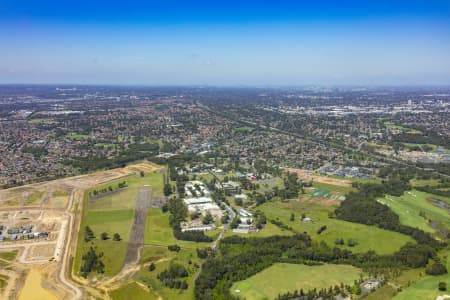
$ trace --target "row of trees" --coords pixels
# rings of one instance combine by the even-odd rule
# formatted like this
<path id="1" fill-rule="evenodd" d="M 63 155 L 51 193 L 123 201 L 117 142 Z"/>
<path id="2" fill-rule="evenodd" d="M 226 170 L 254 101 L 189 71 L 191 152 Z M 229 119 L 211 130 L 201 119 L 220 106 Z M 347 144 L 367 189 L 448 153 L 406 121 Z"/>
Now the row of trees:
<path id="1" fill-rule="evenodd" d="M 128 186 L 127 182 L 125 181 L 121 181 L 123 182 L 119 182 L 116 187 L 114 187 L 110 185 L 107 187 L 102 188 L 100 189 L 96 189 L 92 191 L 89 192 L 89 196 L 97 196 L 104 193 L 111 192 L 115 190 L 124 188 Z"/>
<path id="2" fill-rule="evenodd" d="M 275 300 L 311 300 L 320 299 L 329 300 L 327 299 L 334 300 L 339 295 L 343 298 L 347 297 L 348 294 L 353 294 L 360 295 L 362 291 L 360 286 L 361 280 L 359 281 L 355 281 L 354 285 L 345 285 L 342 283 L 333 287 L 325 288 L 318 290 L 314 288 L 305 292 L 303 289 L 297 290 L 293 292 L 288 292 L 284 294 L 280 294 Z"/>
<path id="3" fill-rule="evenodd" d="M 74 157 L 63 162 L 63 163 L 71 166 L 84 172 L 101 169 L 108 169 L 116 167 L 122 167 L 129 163 L 137 160 L 148 159 L 152 158 L 159 153 L 159 145 L 156 143 L 138 143 L 134 144 L 130 144 L 127 149 L 121 150 L 119 154 L 112 158 L 102 156 Z M 91 146 L 89 143 L 83 146 L 87 147 L 94 147 L 94 141 Z"/>
<path id="4" fill-rule="evenodd" d="M 219 245 L 219 255 L 209 256 L 203 265 L 202 270 L 196 281 L 195 292 L 196 299 L 234 299 L 229 290 L 233 283 L 247 278 L 261 271 L 276 262 L 314 264 L 326 263 L 349 264 L 373 273 L 374 269 L 379 275 L 386 270 L 412 268 L 425 267 L 430 259 L 436 257 L 436 250 L 428 245 L 408 243 L 392 255 L 379 255 L 372 251 L 355 254 L 348 250 L 336 247 L 332 248 L 323 242 L 313 243 L 307 233 L 291 236 L 274 236 L 266 238 L 245 238 L 234 236 L 224 238 Z"/>
<path id="5" fill-rule="evenodd" d="M 84 232 L 84 240 L 85 242 L 89 242 L 95 239 L 95 235 L 92 229 L 88 226 L 86 226 Z M 121 237 L 119 233 L 114 233 L 113 238 L 114 241 L 120 241 L 121 239 Z M 109 238 L 109 237 L 108 233 L 104 232 L 100 236 L 102 240 L 108 240 Z"/>

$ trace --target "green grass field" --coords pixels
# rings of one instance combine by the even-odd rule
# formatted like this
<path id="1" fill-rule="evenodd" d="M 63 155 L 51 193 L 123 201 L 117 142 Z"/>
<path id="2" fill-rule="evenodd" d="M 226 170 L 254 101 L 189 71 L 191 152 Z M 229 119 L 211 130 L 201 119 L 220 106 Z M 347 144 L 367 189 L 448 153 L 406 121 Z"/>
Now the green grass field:
<path id="1" fill-rule="evenodd" d="M 169 213 L 164 213 L 159 209 L 149 209 L 146 226 L 144 246 L 142 250 L 140 261 L 142 268 L 131 278 L 136 282 L 127 284 L 109 293 L 112 299 L 167 299 L 182 299 L 189 300 L 194 298 L 194 282 L 200 268 L 201 263 L 196 254 L 196 248 L 205 247 L 210 243 L 200 243 L 181 241 L 176 240 L 169 225 Z M 84 209 L 77 253 L 74 264 L 74 268 L 77 273 L 80 267 L 82 254 L 88 250 L 91 245 L 97 247 L 97 252 L 104 252 L 102 259 L 105 265 L 105 276 L 109 277 L 118 273 L 122 268 L 127 248 L 127 244 L 134 216 L 134 209 L 138 188 L 147 185 L 151 186 L 153 197 L 163 197 L 163 175 L 159 173 L 147 173 L 144 177 L 132 176 L 126 178 L 128 186 L 122 190 L 98 198 L 91 202 L 86 197 L 84 201 Z M 186 290 L 168 289 L 155 277 L 170 265 L 172 261 L 183 265 L 189 270 L 189 277 L 185 279 L 190 287 Z M 111 237 L 116 231 L 120 234 L 123 240 L 119 242 L 111 240 L 103 241 L 99 239 L 101 232 L 107 232 Z M 97 236 L 93 241 L 88 243 L 84 242 L 84 228 L 88 224 Z M 179 244 L 183 249 L 179 252 L 172 252 L 168 250 L 167 245 Z M 99 189 L 113 185 L 125 179 L 120 179 L 95 188 Z M 148 271 L 149 262 L 154 262 L 157 269 L 153 272 Z M 104 276 L 94 273 L 91 277 L 102 277 Z M 217 236 L 218 232 L 210 232 L 211 236 Z"/>
<path id="2" fill-rule="evenodd" d="M 128 240 L 131 227 L 134 216 L 134 210 L 113 210 L 111 211 L 89 211 L 86 217 L 86 222 L 96 234 L 98 238 L 102 232 L 107 232 L 111 236 L 116 232 L 120 234 L 123 240 Z"/>
<path id="3" fill-rule="evenodd" d="M 158 299 L 154 294 L 149 291 L 146 290 L 135 282 L 128 284 L 117 289 L 109 293 L 110 297 L 114 300 L 127 300 L 131 299 L 136 300 L 154 300 Z"/>
<path id="4" fill-rule="evenodd" d="M 368 300 L 392 299 L 398 292 L 398 288 L 404 289 L 408 287 L 411 283 L 419 279 L 422 273 L 423 273 L 423 269 L 413 269 L 407 270 L 402 272 L 400 276 L 393 278 L 389 280 L 389 284 L 386 284 L 371 293 L 363 299 Z"/>
<path id="5" fill-rule="evenodd" d="M 231 289 L 233 295 L 239 296 L 248 300 L 265 299 L 274 299 L 281 293 L 302 289 L 306 291 L 316 288 L 327 288 L 342 283 L 351 285 L 359 278 L 362 273 L 360 269 L 347 265 L 339 265 L 327 264 L 319 266 L 310 266 L 293 264 L 277 263 L 270 267 L 245 280 L 234 283 Z"/>
<path id="6" fill-rule="evenodd" d="M 435 276 L 430 276 L 428 275 L 424 276 L 415 282 L 409 287 L 405 289 L 396 295 L 393 299 L 396 300 L 412 300 L 435 299 L 440 295 L 449 294 L 450 274 Z M 447 270 L 450 270 L 450 250 L 447 250 L 442 256 L 445 260 L 442 262 L 446 263 Z M 443 292 L 438 290 L 438 283 L 442 281 L 447 283 L 447 291 Z"/>
<path id="7" fill-rule="evenodd" d="M 156 268 L 154 271 L 150 272 L 147 267 L 143 267 L 135 276 L 134 279 L 150 287 L 154 294 L 162 297 L 162 299 L 171 299 L 190 300 L 194 299 L 194 282 L 197 274 L 200 269 L 201 261 L 197 257 L 195 249 L 183 249 L 177 253 L 168 251 L 167 247 L 145 246 L 142 255 L 145 262 L 149 262 L 151 261 L 155 264 Z M 188 289 L 186 290 L 170 289 L 163 286 L 161 282 L 157 279 L 157 275 L 166 269 L 167 269 L 171 262 L 177 263 L 183 265 L 188 270 L 189 276 L 183 279 L 188 283 Z"/>
<path id="8" fill-rule="evenodd" d="M 138 188 L 136 187 L 127 188 L 115 191 L 110 194 L 103 196 L 96 197 L 92 197 L 88 202 L 88 210 L 111 210 L 132 209 L 135 207 L 137 198 Z"/>
<path id="9" fill-rule="evenodd" d="M 268 220 L 273 219 L 277 219 L 290 226 L 300 233 L 306 231 L 315 241 L 325 241 L 330 247 L 334 247 L 336 238 L 343 238 L 346 242 L 349 239 L 355 239 L 359 242 L 355 247 L 343 246 L 339 246 L 350 250 L 356 253 L 373 250 L 379 254 L 389 254 L 394 252 L 408 242 L 415 242 L 411 237 L 395 232 L 380 229 L 374 226 L 370 226 L 348 222 L 328 217 L 328 213 L 332 208 L 325 207 L 318 204 L 297 202 L 298 201 L 282 202 L 268 202 L 257 208 L 265 213 Z M 300 217 L 304 212 L 307 217 L 311 218 L 313 222 L 309 223 L 300 222 Z M 318 236 L 317 231 L 322 225 L 327 225 L 327 229 Z M 290 221 L 291 212 L 295 214 L 296 220 Z M 389 243 L 381 242 L 379 241 L 389 241 Z"/>
<path id="10" fill-rule="evenodd" d="M 163 259 L 170 259 L 177 255 L 175 253 L 168 250 L 167 246 L 166 246 L 144 245 L 144 246 L 141 253 L 140 262 L 143 263 L 154 262 Z"/>
<path id="11" fill-rule="evenodd" d="M 102 210 L 117 209 L 123 209 L 134 208 L 136 201 L 137 192 L 138 188 L 142 187 L 147 185 L 151 187 L 153 197 L 164 197 L 163 190 L 164 185 L 163 178 L 163 174 L 156 172 L 146 173 L 144 177 L 140 177 L 139 175 L 132 175 L 100 185 L 87 191 L 88 193 L 94 190 L 99 190 L 111 186 L 115 189 L 119 182 L 126 181 L 127 187 L 104 196 L 100 196 L 89 204 L 88 209 L 98 209 Z"/>
<path id="12" fill-rule="evenodd" d="M 103 252 L 104 255 L 102 259 L 105 265 L 105 271 L 104 276 L 112 276 L 118 273 L 122 268 L 126 252 L 129 237 L 134 217 L 134 209 L 139 188 L 148 185 L 152 187 L 152 196 L 159 197 L 163 196 L 163 175 L 156 172 L 154 173 L 146 173 L 144 177 L 138 175 L 134 175 L 107 183 L 97 187 L 94 189 L 101 189 L 110 185 L 114 187 L 120 182 L 127 181 L 127 187 L 93 200 L 89 200 L 87 195 L 92 189 L 86 192 L 84 202 L 84 207 L 82 221 L 79 234 L 77 249 L 77 253 L 74 264 L 75 273 L 79 271 L 82 261 L 82 255 L 92 246 L 97 248 L 96 253 Z M 88 226 L 94 231 L 96 238 L 87 244 L 84 240 L 84 227 Z M 122 241 L 112 241 L 113 233 L 119 233 L 121 237 Z M 101 232 L 105 232 L 109 235 L 110 239 L 104 241 L 100 239 Z M 98 274 L 93 274 L 93 276 L 101 276 Z"/>
<path id="13" fill-rule="evenodd" d="M 165 246 L 177 244 L 181 247 L 186 248 L 190 248 L 194 249 L 200 247 L 205 247 L 210 243 L 199 243 L 187 241 L 181 241 L 176 239 L 173 235 L 172 229 L 169 224 L 169 213 L 164 213 L 159 209 L 150 209 L 148 213 L 145 234 L 144 243 L 152 245 L 161 245 Z"/>
<path id="14" fill-rule="evenodd" d="M 381 203 L 388 205 L 395 213 L 399 215 L 401 223 L 412 227 L 416 227 L 428 232 L 434 232 L 434 229 L 428 225 L 428 219 L 439 222 L 441 224 L 446 228 L 450 228 L 450 218 L 449 214 L 446 210 L 433 205 L 426 199 L 441 199 L 444 201 L 450 201 L 443 197 L 433 195 L 415 190 L 405 192 L 402 197 L 387 196 L 377 200 Z M 426 219 L 419 215 L 420 211 L 425 214 Z"/>
<path id="15" fill-rule="evenodd" d="M 81 258 L 82 254 L 86 252 L 92 246 L 97 248 L 96 253 L 103 252 L 104 254 L 102 259 L 105 265 L 105 276 L 112 276 L 118 273 L 122 267 L 124 260 L 127 247 L 127 243 L 132 225 L 134 214 L 134 210 L 116 210 L 112 211 L 89 211 L 84 214 L 80 230 L 77 248 L 77 254 L 74 266 L 76 271 L 78 272 L 82 262 Z M 93 231 L 96 237 L 92 242 L 84 242 L 84 230 L 85 226 L 89 226 Z M 109 240 L 104 241 L 100 239 L 101 232 L 107 232 L 110 238 Z M 121 241 L 113 241 L 112 237 L 115 232 L 119 233 L 122 239 Z"/>
<path id="16" fill-rule="evenodd" d="M 148 213 L 145 234 L 145 238 L 144 240 L 146 244 L 165 245 L 172 245 L 178 242 L 173 236 L 171 227 L 169 225 L 169 213 L 164 213 L 159 209 L 150 209 Z"/>

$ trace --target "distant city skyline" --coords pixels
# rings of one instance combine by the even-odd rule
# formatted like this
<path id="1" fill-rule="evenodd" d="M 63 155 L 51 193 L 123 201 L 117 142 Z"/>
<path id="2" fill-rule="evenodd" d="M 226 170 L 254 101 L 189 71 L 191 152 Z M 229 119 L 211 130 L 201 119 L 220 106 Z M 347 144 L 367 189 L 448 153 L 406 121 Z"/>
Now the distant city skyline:
<path id="1" fill-rule="evenodd" d="M 450 1 L 321 1 L 317 3 L 298 3 L 301 1 L 227 1 L 219 4 L 206 1 L 77 1 L 69 4 L 54 0 L 32 1 L 17 1 L 8 0 L 0 2 L 0 83 L 42 83 L 75 84 L 264 86 L 345 85 L 450 85 Z"/>

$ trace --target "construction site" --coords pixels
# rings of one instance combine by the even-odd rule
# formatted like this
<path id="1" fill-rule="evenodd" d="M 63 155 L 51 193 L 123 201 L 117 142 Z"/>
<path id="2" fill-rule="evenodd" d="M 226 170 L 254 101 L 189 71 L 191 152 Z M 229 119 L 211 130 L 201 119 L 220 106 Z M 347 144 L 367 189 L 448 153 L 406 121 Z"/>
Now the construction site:
<path id="1" fill-rule="evenodd" d="M 0 299 L 85 299 L 85 291 L 81 289 L 77 283 L 72 280 L 71 276 L 83 206 L 82 202 L 86 190 L 115 180 L 122 179 L 144 172 L 150 172 L 158 168 L 154 164 L 142 163 L 121 168 L 103 171 L 85 175 L 32 184 L 0 191 Z"/>

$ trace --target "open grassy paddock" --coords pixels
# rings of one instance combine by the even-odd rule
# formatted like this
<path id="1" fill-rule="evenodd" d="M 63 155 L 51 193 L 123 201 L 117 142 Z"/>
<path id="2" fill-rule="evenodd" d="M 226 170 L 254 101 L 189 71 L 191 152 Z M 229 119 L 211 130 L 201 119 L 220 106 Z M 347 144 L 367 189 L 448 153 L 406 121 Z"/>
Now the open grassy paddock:
<path id="1" fill-rule="evenodd" d="M 341 283 L 353 285 L 354 281 L 360 278 L 361 270 L 352 266 L 346 265 L 342 265 L 326 264 L 318 266 L 309 266 L 297 264 L 276 263 L 270 267 L 245 280 L 234 283 L 231 289 L 233 295 L 239 296 L 248 300 L 265 299 L 275 299 L 279 294 L 302 289 L 306 291 L 316 288 L 327 288 Z"/>
<path id="2" fill-rule="evenodd" d="M 149 287 L 155 295 L 162 297 L 162 299 L 172 299 L 189 300 L 194 299 L 194 282 L 202 262 L 197 257 L 195 249 L 188 249 L 184 248 L 177 253 L 168 251 L 167 247 L 151 246 L 145 246 L 142 253 L 144 265 L 139 272 L 135 275 L 133 279 Z M 162 285 L 161 281 L 157 279 L 157 275 L 169 267 L 170 263 L 175 263 L 183 265 L 187 270 L 190 276 L 183 278 L 188 284 L 188 289 L 186 290 L 170 289 Z M 149 271 L 148 266 L 150 262 L 154 263 L 156 267 L 154 271 Z"/>
<path id="3" fill-rule="evenodd" d="M 268 220 L 274 219 L 278 220 L 291 227 L 298 232 L 307 232 L 315 241 L 325 241 L 329 246 L 334 247 L 336 238 L 343 238 L 346 242 L 350 239 L 354 239 L 359 243 L 353 247 L 345 246 L 339 246 L 350 250 L 355 253 L 373 250 L 379 254 L 389 254 L 394 252 L 408 242 L 415 242 L 411 237 L 398 233 L 377 228 L 377 227 L 343 221 L 333 218 L 329 218 L 328 214 L 332 209 L 318 204 L 296 201 L 282 202 L 281 201 L 265 203 L 257 208 L 264 212 Z M 303 213 L 308 217 L 312 219 L 312 222 L 302 222 L 300 219 Z M 323 225 L 327 225 L 327 229 L 318 236 L 317 231 Z M 295 214 L 295 221 L 290 221 L 291 212 Z M 390 241 L 388 243 L 379 241 Z"/>
<path id="4" fill-rule="evenodd" d="M 77 254 L 75 258 L 74 267 L 75 272 L 78 273 L 82 262 L 82 255 L 88 251 L 91 246 L 95 248 L 97 253 L 103 252 L 102 260 L 105 265 L 105 271 L 104 276 L 112 276 L 118 273 L 122 268 L 124 261 L 131 229 L 133 222 L 138 189 L 144 186 L 150 186 L 152 190 L 152 197 L 163 197 L 163 174 L 158 171 L 146 173 L 143 178 L 138 174 L 129 176 L 103 184 L 87 191 L 83 202 L 83 213 L 78 240 L 77 249 Z M 84 241 L 85 226 L 89 226 L 93 231 L 96 238 L 89 242 Z M 89 197 L 93 190 L 98 189 L 113 187 L 114 191 L 105 193 L 94 197 Z M 116 189 L 118 183 L 126 181 L 127 187 L 120 189 Z M 121 241 L 113 241 L 112 238 L 115 233 L 120 234 Z M 100 236 L 105 231 L 109 237 L 107 240 L 101 240 Z M 101 276 L 95 273 L 90 276 Z"/>
<path id="5" fill-rule="evenodd" d="M 149 209 L 147 219 L 144 242 L 145 244 L 154 245 L 160 245 L 165 246 L 177 244 L 181 247 L 194 249 L 200 247 L 205 247 L 210 243 L 198 243 L 194 242 L 177 240 L 173 235 L 172 229 L 169 224 L 169 213 L 163 213 L 161 209 L 155 209 Z"/>
<path id="6" fill-rule="evenodd" d="M 76 272 L 78 272 L 82 262 L 81 258 L 83 254 L 87 252 L 91 246 L 96 247 L 97 248 L 96 253 L 104 252 L 104 255 L 102 259 L 105 265 L 105 276 L 112 276 L 118 273 L 122 267 L 124 260 L 127 247 L 127 243 L 132 225 L 134 214 L 134 210 L 115 210 L 113 211 L 89 211 L 84 214 L 80 230 L 77 250 L 77 254 L 74 265 Z M 84 230 L 85 226 L 89 226 L 93 231 L 96 237 L 95 239 L 90 242 L 84 242 Z M 113 241 L 112 237 L 115 232 L 120 233 L 122 240 L 120 241 Z M 100 239 L 101 232 L 107 232 L 110 238 L 110 239 L 104 241 Z"/>
<path id="7" fill-rule="evenodd" d="M 436 231 L 429 225 L 428 219 L 438 222 L 442 226 L 450 230 L 450 217 L 448 211 L 445 209 L 432 204 L 432 199 L 444 201 L 448 203 L 449 199 L 444 197 L 437 196 L 419 191 L 415 190 L 405 192 L 401 197 L 396 197 L 388 195 L 378 200 L 379 202 L 389 206 L 395 213 L 399 215 L 401 223 L 413 227 L 417 227 L 428 232 L 432 232 Z M 423 216 L 418 215 L 422 212 Z"/>
<path id="8" fill-rule="evenodd" d="M 114 290 L 109 293 L 110 297 L 114 300 L 127 300 L 131 299 L 136 300 L 154 300 L 158 299 L 148 288 L 137 283 L 133 282 L 119 288 L 119 289 Z"/>
<path id="9" fill-rule="evenodd" d="M 263 193 L 268 191 L 272 191 L 274 189 L 273 188 L 277 187 L 281 189 L 284 188 L 284 182 L 282 178 L 278 177 L 272 177 L 274 178 L 257 180 L 254 183 L 259 185 L 260 186 L 258 190 L 257 188 L 257 192 Z M 250 191 L 244 191 L 244 193 L 247 192 L 252 192 Z"/>
<path id="10" fill-rule="evenodd" d="M 107 195 L 103 196 L 99 196 L 88 200 L 88 210 L 115 210 L 132 209 L 135 207 L 137 195 L 138 188 L 134 187 L 128 188 L 114 191 Z"/>
<path id="11" fill-rule="evenodd" d="M 140 259 L 141 269 L 130 279 L 134 280 L 108 293 L 112 299 L 178 299 L 193 299 L 194 280 L 199 270 L 201 263 L 196 254 L 196 248 L 207 247 L 210 243 L 199 243 L 176 240 L 169 225 L 169 213 L 163 213 L 160 208 L 150 208 L 148 212 L 144 240 L 144 246 L 142 250 Z M 99 190 L 110 185 L 114 188 L 118 183 L 126 180 L 127 184 L 126 188 L 115 190 L 89 199 L 88 194 L 94 190 L 87 191 L 84 201 L 84 210 L 79 239 L 77 255 L 74 268 L 77 273 L 81 264 L 81 257 L 92 245 L 98 248 L 98 252 L 104 252 L 103 261 L 105 265 L 105 276 L 109 277 L 119 273 L 123 265 L 127 248 L 127 242 L 129 238 L 134 216 L 134 209 L 139 188 L 147 185 L 151 187 L 153 197 L 163 197 L 163 175 L 159 171 L 152 173 L 147 173 L 142 178 L 138 174 L 110 182 L 95 188 Z M 162 285 L 156 276 L 168 267 L 173 261 L 186 267 L 189 273 L 189 277 L 185 278 L 189 286 L 187 290 L 170 289 Z M 90 226 L 97 237 L 91 242 L 84 242 L 84 226 Z M 107 232 L 111 237 L 117 231 L 123 239 L 118 242 L 111 239 L 102 242 L 99 237 L 102 232 Z M 170 252 L 166 246 L 177 244 L 183 248 L 178 252 Z M 152 261 L 156 266 L 156 270 L 150 272 L 147 267 Z M 91 277 L 103 277 L 94 272 Z M 216 236 L 219 232 L 211 232 L 210 235 Z"/>

